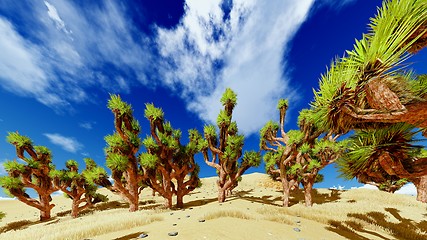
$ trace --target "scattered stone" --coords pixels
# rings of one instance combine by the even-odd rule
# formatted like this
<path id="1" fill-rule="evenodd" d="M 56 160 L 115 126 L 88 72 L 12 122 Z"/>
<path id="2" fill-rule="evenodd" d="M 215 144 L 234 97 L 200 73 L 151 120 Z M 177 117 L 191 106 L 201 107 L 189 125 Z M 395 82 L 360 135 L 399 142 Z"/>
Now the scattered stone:
<path id="1" fill-rule="evenodd" d="M 139 235 L 138 238 L 144 238 L 148 237 L 148 234 L 143 233 Z"/>
<path id="2" fill-rule="evenodd" d="M 178 232 L 171 232 L 167 234 L 170 236 L 177 236 L 178 234 Z"/>
<path id="3" fill-rule="evenodd" d="M 250 210 L 250 208 L 247 208 L 247 210 Z"/>
<path id="4" fill-rule="evenodd" d="M 299 220 L 297 220 L 296 223 L 298 223 L 298 224 L 302 222 Z"/>
<path id="5" fill-rule="evenodd" d="M 194 208 L 190 207 L 189 210 L 192 210 Z"/>
<path id="6" fill-rule="evenodd" d="M 205 222 L 205 219 L 200 219 L 199 222 Z"/>
<path id="7" fill-rule="evenodd" d="M 171 225 L 173 226 L 177 226 L 177 224 L 175 223 L 173 224 Z"/>
<path id="8" fill-rule="evenodd" d="M 190 218 L 190 215 L 185 216 L 188 218 Z"/>
<path id="9" fill-rule="evenodd" d="M 297 215 L 297 217 L 300 217 L 300 215 Z"/>
<path id="10" fill-rule="evenodd" d="M 175 213 L 170 213 L 170 215 L 173 215 Z"/>
<path id="11" fill-rule="evenodd" d="M 181 218 L 178 218 L 179 221 Z"/>
<path id="12" fill-rule="evenodd" d="M 293 228 L 294 231 L 298 232 L 302 231 L 298 228 Z"/>

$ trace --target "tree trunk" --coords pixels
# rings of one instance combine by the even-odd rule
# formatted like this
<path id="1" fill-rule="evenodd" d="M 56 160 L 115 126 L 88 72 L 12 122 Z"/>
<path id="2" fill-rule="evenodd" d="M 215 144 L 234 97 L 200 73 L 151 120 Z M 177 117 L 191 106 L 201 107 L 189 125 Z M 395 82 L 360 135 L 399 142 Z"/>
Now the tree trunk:
<path id="1" fill-rule="evenodd" d="M 290 188 L 289 180 L 288 182 L 286 179 L 282 179 L 283 195 L 283 207 L 289 207 Z"/>
<path id="2" fill-rule="evenodd" d="M 50 219 L 51 217 L 51 209 L 52 207 L 50 205 L 50 195 L 40 195 L 40 206 L 41 204 L 40 213 L 40 221 L 45 221 Z"/>
<path id="3" fill-rule="evenodd" d="M 423 176 L 423 177 L 418 178 L 415 180 L 413 182 L 416 187 L 417 191 L 417 201 L 424 202 L 422 203 L 427 203 L 427 176 Z"/>
<path id="4" fill-rule="evenodd" d="M 129 212 L 134 212 L 138 210 L 139 208 L 139 198 L 137 197 L 132 198 L 134 199 L 129 199 Z"/>
<path id="5" fill-rule="evenodd" d="M 310 207 L 313 205 L 312 201 L 312 197 L 311 193 L 314 181 L 308 180 L 304 185 L 305 204 L 305 206 Z"/>
<path id="6" fill-rule="evenodd" d="M 184 194 L 182 193 L 183 192 L 178 190 L 177 193 L 177 200 L 176 207 L 178 208 L 182 208 L 184 207 L 183 200 Z"/>
<path id="7" fill-rule="evenodd" d="M 164 206 L 169 209 L 172 208 L 173 203 L 172 199 L 172 195 L 170 196 L 164 197 L 165 201 L 165 205 Z"/>
<path id="8" fill-rule="evenodd" d="M 72 205 L 71 214 L 72 218 L 77 218 L 79 211 L 78 207 L 79 208 L 77 201 L 73 201 Z"/>
<path id="9" fill-rule="evenodd" d="M 218 202 L 221 203 L 225 202 L 226 194 L 226 190 L 219 187 L 218 190 Z"/>

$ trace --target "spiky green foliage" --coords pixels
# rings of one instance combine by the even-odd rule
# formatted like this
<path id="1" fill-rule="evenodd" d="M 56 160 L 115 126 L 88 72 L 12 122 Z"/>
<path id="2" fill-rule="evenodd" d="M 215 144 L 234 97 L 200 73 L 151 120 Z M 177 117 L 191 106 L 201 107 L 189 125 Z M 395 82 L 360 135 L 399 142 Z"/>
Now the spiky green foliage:
<path id="1" fill-rule="evenodd" d="M 231 120 L 231 116 L 229 116 L 227 112 L 225 110 L 221 110 L 219 114 L 218 115 L 217 120 L 217 124 L 218 126 L 229 125 Z"/>
<path id="2" fill-rule="evenodd" d="M 150 169 L 156 169 L 157 165 L 159 162 L 159 158 L 155 155 L 148 153 L 142 153 L 139 158 L 140 158 L 141 165 L 145 168 Z"/>
<path id="3" fill-rule="evenodd" d="M 0 221 L 7 215 L 5 213 L 0 211 Z"/>
<path id="4" fill-rule="evenodd" d="M 152 119 L 154 121 L 158 120 L 162 120 L 164 116 L 164 112 L 163 111 L 161 108 L 157 108 L 153 105 L 155 104 L 146 104 L 146 108 L 144 114 L 144 115 L 148 120 Z"/>
<path id="5" fill-rule="evenodd" d="M 229 104 L 233 106 L 235 106 L 237 102 L 237 95 L 229 88 L 227 88 L 221 98 L 221 102 L 224 106 Z"/>
<path id="6" fill-rule="evenodd" d="M 286 99 L 280 99 L 278 102 L 277 109 L 279 109 L 279 110 L 283 108 L 286 109 L 288 108 L 289 101 Z"/>
<path id="7" fill-rule="evenodd" d="M 132 109 L 131 106 L 123 101 L 122 100 L 120 96 L 121 95 L 110 94 L 110 98 L 108 102 L 107 107 L 114 112 L 117 112 L 120 116 L 133 114 L 132 113 Z"/>
<path id="8" fill-rule="evenodd" d="M 127 170 L 127 166 L 129 159 L 122 155 L 113 153 L 110 153 L 106 161 L 106 166 L 111 169 L 113 170 L 117 170 L 121 172 L 123 172 Z"/>
<path id="9" fill-rule="evenodd" d="M 15 145 L 19 147 L 29 146 L 33 144 L 30 138 L 26 136 L 21 135 L 17 132 L 9 132 L 7 137 L 6 140 L 11 144 Z"/>
<path id="10" fill-rule="evenodd" d="M 289 136 L 288 145 L 290 145 L 299 143 L 303 140 L 304 134 L 304 133 L 299 130 L 291 130 L 287 132 L 288 138 Z"/>
<path id="11" fill-rule="evenodd" d="M 25 165 L 20 163 L 15 160 L 13 161 L 6 161 L 3 165 L 6 172 L 15 173 L 23 173 L 25 170 Z"/>
<path id="12" fill-rule="evenodd" d="M 352 129 L 366 127 L 365 121 L 360 122 L 358 116 L 372 113 L 371 123 L 380 123 L 384 121 L 382 117 L 374 117 L 375 112 L 360 112 L 364 110 L 388 111 L 390 109 L 371 109 L 373 103 L 384 101 L 380 99 L 368 99 L 366 93 L 368 84 L 374 80 L 378 80 L 397 95 L 401 104 L 411 104 L 425 101 L 426 83 L 422 78 L 416 79 L 410 71 L 404 72 L 405 62 L 412 54 L 425 47 L 425 35 L 427 27 L 427 5 L 424 1 L 410 0 L 393 0 L 385 1 L 375 17 L 371 19 L 369 26 L 370 30 L 361 40 L 357 40 L 352 51 L 347 51 L 347 56 L 335 60 L 325 74 L 321 75 L 320 88 L 315 93 L 315 99 L 312 105 L 316 112 L 315 117 L 316 121 L 322 129 L 332 129 L 337 132 L 346 132 Z"/>
<path id="13" fill-rule="evenodd" d="M 350 144 L 347 152 L 338 162 L 338 169 L 341 174 L 340 176 L 349 179 L 357 178 L 361 181 L 365 181 L 367 175 L 372 175 L 371 172 L 374 172 L 377 177 L 369 180 L 373 182 L 377 182 L 381 183 L 389 178 L 389 174 L 383 169 L 378 161 L 378 157 L 384 153 L 390 154 L 395 160 L 400 162 L 405 166 L 410 166 L 413 162 L 411 155 L 418 148 L 413 144 L 415 141 L 415 134 L 414 127 L 408 124 L 401 123 L 399 124 L 395 124 L 389 127 L 371 130 L 366 130 L 356 131 L 355 135 L 350 138 Z M 395 166 L 389 166 L 393 168 Z"/>

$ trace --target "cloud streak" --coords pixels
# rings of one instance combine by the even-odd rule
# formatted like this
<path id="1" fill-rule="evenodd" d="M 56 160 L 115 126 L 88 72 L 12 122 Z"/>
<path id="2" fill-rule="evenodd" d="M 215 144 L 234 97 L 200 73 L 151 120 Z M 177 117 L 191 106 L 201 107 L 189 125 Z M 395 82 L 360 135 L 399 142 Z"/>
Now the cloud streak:
<path id="1" fill-rule="evenodd" d="M 88 3 L 84 8 L 73 2 L 61 0 L 53 2 L 47 1 L 42 2 L 12 3 L 5 2 L 0 8 L 21 19 L 29 25 L 18 24 L 12 19 L 0 16 L 0 52 L 0 83 L 5 89 L 23 96 L 33 97 L 42 103 L 56 109 L 67 109 L 75 103 L 91 100 L 86 91 L 88 87 L 97 87 L 109 92 L 130 92 L 130 85 L 123 79 L 131 78 L 141 82 L 146 82 L 148 61 L 151 55 L 146 43 L 146 36 L 132 27 L 132 23 L 128 21 L 125 8 L 114 1 L 104 1 L 98 4 Z"/>
<path id="2" fill-rule="evenodd" d="M 66 151 L 70 152 L 75 153 L 79 150 L 83 148 L 83 145 L 76 140 L 72 138 L 63 136 L 61 134 L 55 133 L 45 133 L 44 136 L 46 136 L 50 141 L 52 143 L 59 146 L 65 150 Z"/>
<path id="3" fill-rule="evenodd" d="M 241 131 L 247 134 L 256 133 L 275 113 L 275 108 L 278 99 L 283 97 L 288 98 L 292 101 L 296 100 L 294 91 L 289 85 L 289 80 L 286 76 L 286 62 L 284 58 L 288 43 L 302 23 L 306 18 L 313 1 L 309 0 L 299 1 L 263 1 L 257 0 L 247 1 L 237 0 L 233 2 L 229 9 L 229 13 L 220 0 L 212 1 L 208 4 L 202 4 L 196 0 L 186 0 L 186 13 L 178 27 L 172 30 L 158 29 L 158 44 L 160 53 L 165 59 L 163 63 L 164 69 L 173 69 L 162 71 L 164 83 L 172 88 L 182 88 L 182 97 L 188 102 L 188 109 L 198 114 L 200 118 L 210 123 L 214 123 L 221 106 L 219 100 L 225 88 L 230 87 L 238 94 L 238 102 L 234 116 Z"/>

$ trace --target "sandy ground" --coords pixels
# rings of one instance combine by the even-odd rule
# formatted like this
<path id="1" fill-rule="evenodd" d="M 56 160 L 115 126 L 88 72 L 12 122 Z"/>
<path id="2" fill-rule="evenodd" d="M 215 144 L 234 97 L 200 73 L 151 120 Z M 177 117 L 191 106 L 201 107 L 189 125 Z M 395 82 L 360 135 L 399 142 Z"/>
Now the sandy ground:
<path id="1" fill-rule="evenodd" d="M 163 209 L 163 198 L 156 196 L 152 196 L 151 190 L 146 189 L 141 193 L 140 202 L 140 210 L 133 213 L 127 213 L 127 206 L 119 197 L 104 189 L 101 190 L 110 198 L 110 204 L 104 206 L 104 210 L 92 212 L 72 220 L 67 213 L 72 201 L 61 196 L 55 196 L 53 201 L 56 205 L 52 212 L 53 220 L 47 223 L 38 223 L 39 211 L 16 200 L 0 201 L 0 211 L 7 213 L 0 223 L 0 232 L 2 228 L 14 229 L 0 234 L 0 239 L 28 239 L 32 232 L 46 232 L 40 237 L 34 236 L 38 239 L 82 239 L 77 237 L 52 237 L 49 231 L 62 224 L 74 226 L 76 232 L 81 228 L 94 222 L 101 222 L 123 213 L 142 218 L 149 216 L 154 216 L 160 220 L 141 226 L 110 232 L 100 231 L 83 239 L 135 239 L 142 233 L 149 235 L 144 239 L 265 239 L 269 240 L 282 239 L 397 239 L 389 227 L 399 227 L 405 230 L 413 226 L 417 228 L 410 231 L 425 234 L 421 231 L 427 231 L 427 213 L 426 206 L 415 201 L 415 197 L 389 194 L 373 190 L 353 190 L 345 192 L 335 192 L 325 189 L 316 191 L 314 207 L 308 208 L 304 207 L 302 192 L 291 199 L 291 208 L 285 209 L 280 207 L 281 199 L 281 194 L 265 174 L 256 173 L 245 175 L 242 181 L 225 203 L 217 203 L 216 178 L 206 178 L 202 180 L 203 186 L 184 198 L 185 209 Z M 370 222 L 362 216 L 368 216 L 375 223 L 358 230 L 354 227 L 354 223 L 365 223 Z M 179 232 L 176 237 L 167 236 L 172 232 Z M 378 211 L 385 215 L 374 215 Z M 333 220 L 337 219 L 338 223 L 332 224 Z M 353 230 L 347 231 L 350 225 Z"/>

